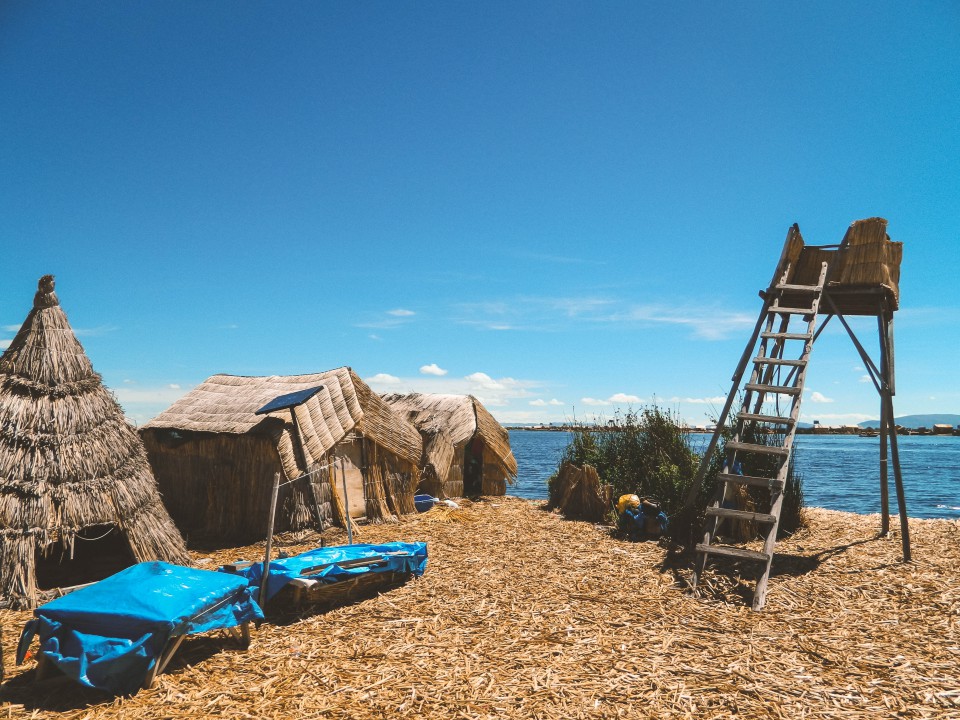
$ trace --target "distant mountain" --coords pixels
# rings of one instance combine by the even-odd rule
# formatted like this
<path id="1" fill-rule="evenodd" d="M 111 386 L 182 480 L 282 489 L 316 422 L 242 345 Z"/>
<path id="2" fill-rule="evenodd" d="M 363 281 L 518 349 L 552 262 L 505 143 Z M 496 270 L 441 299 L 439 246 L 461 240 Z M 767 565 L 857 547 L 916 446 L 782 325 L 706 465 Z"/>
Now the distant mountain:
<path id="1" fill-rule="evenodd" d="M 931 428 L 936 424 L 947 424 L 955 427 L 960 425 L 960 414 L 919 414 L 915 415 L 902 416 L 895 418 L 895 423 L 904 427 L 911 428 L 917 428 L 922 427 Z M 859 427 L 878 429 L 880 425 L 880 420 L 871 420 L 859 423 Z"/>

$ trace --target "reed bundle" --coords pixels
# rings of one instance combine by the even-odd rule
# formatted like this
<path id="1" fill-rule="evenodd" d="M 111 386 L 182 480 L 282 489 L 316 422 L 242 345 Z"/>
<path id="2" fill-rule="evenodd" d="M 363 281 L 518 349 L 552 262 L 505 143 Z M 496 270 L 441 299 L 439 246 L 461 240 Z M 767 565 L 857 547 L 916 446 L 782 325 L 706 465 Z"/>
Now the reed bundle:
<path id="1" fill-rule="evenodd" d="M 584 520 L 592 522 L 602 522 L 612 509 L 611 489 L 609 485 L 602 485 L 596 469 L 587 463 L 580 467 L 566 460 L 560 467 L 556 481 L 557 509 L 567 518 Z"/>
<path id="2" fill-rule="evenodd" d="M 221 639 L 190 637 L 154 688 L 120 700 L 84 690 L 67 681 L 31 685 L 31 663 L 15 669 L 10 645 L 5 648 L 8 680 L 0 696 L 10 713 L 71 720 L 83 718 L 192 718 L 204 716 L 276 718 L 526 718 L 681 717 L 712 719 L 738 717 L 874 719 L 880 717 L 950 718 L 960 714 L 960 655 L 957 620 L 960 609 L 960 523 L 944 520 L 911 520 L 916 562 L 901 564 L 898 537 L 877 538 L 878 518 L 812 509 L 808 527 L 780 544 L 766 609 L 752 613 L 733 574 L 698 598 L 684 592 L 689 566 L 665 566 L 666 550 L 653 542 L 624 542 L 592 523 L 566 521 L 526 501 L 507 497 L 414 515 L 398 525 L 367 526 L 365 541 L 426 540 L 431 554 L 425 576 L 380 596 L 326 613 L 305 613 L 288 624 L 260 626 L 247 653 L 226 649 Z M 0 611 L 4 639 L 15 638 L 28 613 Z M 210 565 L 262 553 L 262 545 L 225 551 L 204 559 Z M 309 546 L 288 546 L 291 555 Z"/>

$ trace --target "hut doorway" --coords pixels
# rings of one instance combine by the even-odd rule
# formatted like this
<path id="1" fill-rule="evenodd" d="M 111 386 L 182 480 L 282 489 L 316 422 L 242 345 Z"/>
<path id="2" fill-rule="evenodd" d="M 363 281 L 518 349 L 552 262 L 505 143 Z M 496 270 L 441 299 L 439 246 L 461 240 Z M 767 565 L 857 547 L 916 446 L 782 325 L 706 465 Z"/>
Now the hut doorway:
<path id="1" fill-rule="evenodd" d="M 475 435 L 466 445 L 465 450 L 463 479 L 464 487 L 464 495 L 473 496 L 482 494 L 483 474 L 483 454 L 485 443 L 479 435 Z"/>
<path id="2" fill-rule="evenodd" d="M 86 527 L 75 535 L 72 551 L 62 539 L 44 548 L 37 547 L 35 555 L 37 588 L 41 590 L 69 587 L 98 581 L 136 563 L 125 535 L 113 524 Z"/>

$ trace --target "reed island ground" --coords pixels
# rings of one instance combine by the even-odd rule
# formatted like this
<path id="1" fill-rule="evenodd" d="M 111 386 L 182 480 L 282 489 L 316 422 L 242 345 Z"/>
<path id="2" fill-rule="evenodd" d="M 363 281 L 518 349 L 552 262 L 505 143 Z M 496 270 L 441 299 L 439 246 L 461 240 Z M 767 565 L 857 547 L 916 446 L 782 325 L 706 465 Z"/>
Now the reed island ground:
<path id="1" fill-rule="evenodd" d="M 540 718 L 960 718 L 960 521 L 910 520 L 914 562 L 902 564 L 899 536 L 878 537 L 879 518 L 808 508 L 806 528 L 778 545 L 766 606 L 760 613 L 749 610 L 750 587 L 740 587 L 734 574 L 715 575 L 699 599 L 684 591 L 689 563 L 665 564 L 666 550 L 654 542 L 634 543 L 612 537 L 608 527 L 567 520 L 532 501 L 503 497 L 464 502 L 460 509 L 437 508 L 394 524 L 362 526 L 359 541 L 427 540 L 430 558 L 424 576 L 380 595 L 323 613 L 307 611 L 262 624 L 245 653 L 216 634 L 189 638 L 154 687 L 127 698 L 113 698 L 60 678 L 33 684 L 33 661 L 14 667 L 14 645 L 29 612 L 1 611 L 7 679 L 0 694 L 0 714 L 11 717 L 118 718 Z M 263 555 L 263 545 L 191 554 L 201 567 Z M 280 542 L 278 549 L 292 554 L 318 544 L 315 536 Z M 326 536 L 328 544 L 346 541 L 337 535 Z"/>

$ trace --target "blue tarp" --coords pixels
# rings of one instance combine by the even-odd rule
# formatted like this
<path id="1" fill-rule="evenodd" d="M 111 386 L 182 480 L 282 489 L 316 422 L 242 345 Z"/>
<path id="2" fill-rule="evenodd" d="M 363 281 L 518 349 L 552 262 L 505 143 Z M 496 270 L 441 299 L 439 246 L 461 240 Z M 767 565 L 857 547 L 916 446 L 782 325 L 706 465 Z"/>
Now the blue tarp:
<path id="1" fill-rule="evenodd" d="M 245 580 L 222 573 L 180 566 L 162 562 L 145 562 L 130 567 L 93 585 L 78 590 L 45 604 L 34 611 L 35 618 L 26 624 L 17 647 L 17 664 L 22 662 L 34 635 L 39 635 L 41 652 L 62 671 L 82 684 L 117 694 L 130 694 L 141 686 L 171 637 L 231 627 L 264 618 Z"/>
<path id="2" fill-rule="evenodd" d="M 270 599 L 294 578 L 302 577 L 302 571 L 326 565 L 325 567 L 309 575 L 310 579 L 331 583 L 369 573 L 388 572 L 408 572 L 416 576 L 423 575 L 427 561 L 427 545 L 423 542 L 393 542 L 382 544 L 359 544 L 318 548 L 292 557 L 272 560 L 269 566 L 266 601 Z M 223 572 L 233 572 L 248 579 L 251 586 L 260 586 L 263 563 L 255 563 L 248 567 L 233 571 L 220 568 Z M 341 568 L 335 562 L 367 558 L 374 556 L 383 556 L 383 563 L 376 566 Z"/>

